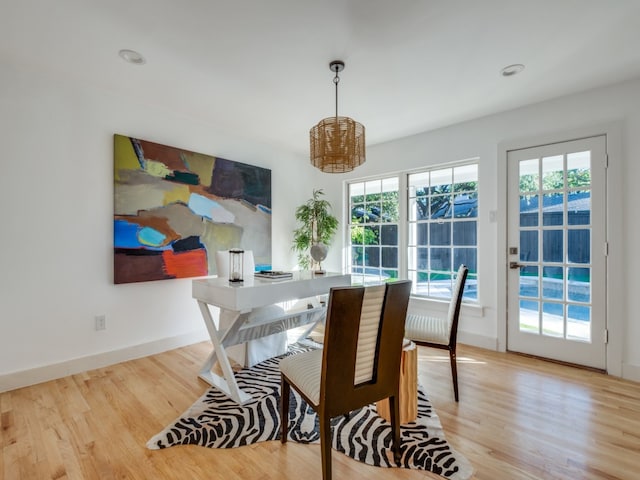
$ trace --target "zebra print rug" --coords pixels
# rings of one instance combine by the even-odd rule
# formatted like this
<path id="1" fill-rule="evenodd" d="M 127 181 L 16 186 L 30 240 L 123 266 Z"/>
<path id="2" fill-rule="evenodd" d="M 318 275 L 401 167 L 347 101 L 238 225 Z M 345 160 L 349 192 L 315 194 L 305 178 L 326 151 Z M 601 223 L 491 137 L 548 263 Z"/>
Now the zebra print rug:
<path id="1" fill-rule="evenodd" d="M 238 385 L 253 397 L 253 401 L 241 406 L 214 388 L 210 389 L 176 420 L 147 442 L 148 449 L 161 449 L 177 445 L 197 445 L 213 448 L 234 448 L 262 441 L 279 440 L 280 436 L 279 402 L 280 398 L 280 375 L 278 367 L 281 357 L 276 357 L 236 373 Z M 401 426 L 401 467 L 426 470 L 446 478 L 463 480 L 471 477 L 473 470 L 467 459 L 451 448 L 445 439 L 439 419 L 420 385 L 418 391 L 418 420 Z M 359 461 L 382 467 L 396 467 L 391 450 L 391 426 L 376 413 L 375 405 L 370 405 L 350 413 L 348 418 L 341 416 L 332 419 L 333 448 Z M 318 417 L 293 389 L 289 408 L 296 414 L 289 429 L 288 440 L 304 443 L 319 443 Z M 295 345 L 286 355 L 308 349 L 303 346 Z"/>

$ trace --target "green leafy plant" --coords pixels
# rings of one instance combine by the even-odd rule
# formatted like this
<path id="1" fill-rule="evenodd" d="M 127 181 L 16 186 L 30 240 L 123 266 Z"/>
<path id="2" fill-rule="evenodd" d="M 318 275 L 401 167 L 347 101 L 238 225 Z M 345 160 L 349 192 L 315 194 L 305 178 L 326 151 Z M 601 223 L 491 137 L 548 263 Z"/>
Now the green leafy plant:
<path id="1" fill-rule="evenodd" d="M 325 194 L 319 189 L 313 191 L 313 196 L 304 204 L 296 208 L 295 215 L 296 219 L 300 226 L 294 230 L 294 234 L 292 250 L 298 253 L 298 264 L 304 269 L 311 269 L 316 263 L 310 255 L 310 248 L 314 245 L 320 243 L 328 247 L 330 245 L 338 227 L 338 220 L 331 212 L 331 204 L 326 200 L 320 197 Z"/>

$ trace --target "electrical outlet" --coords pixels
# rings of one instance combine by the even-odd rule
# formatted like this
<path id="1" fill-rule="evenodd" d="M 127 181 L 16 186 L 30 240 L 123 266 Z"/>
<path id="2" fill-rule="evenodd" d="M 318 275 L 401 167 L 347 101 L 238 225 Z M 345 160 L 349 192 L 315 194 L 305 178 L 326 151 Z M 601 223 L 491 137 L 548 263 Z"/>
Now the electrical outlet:
<path id="1" fill-rule="evenodd" d="M 106 315 L 96 315 L 95 318 L 95 329 L 96 331 L 105 330 L 106 328 Z"/>

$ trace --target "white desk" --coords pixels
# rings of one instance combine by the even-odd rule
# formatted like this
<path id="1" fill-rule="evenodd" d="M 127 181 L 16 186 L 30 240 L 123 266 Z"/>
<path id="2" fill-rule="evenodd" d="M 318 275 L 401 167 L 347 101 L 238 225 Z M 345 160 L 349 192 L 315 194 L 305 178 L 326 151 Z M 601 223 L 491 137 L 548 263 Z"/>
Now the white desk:
<path id="1" fill-rule="evenodd" d="M 322 319 L 326 312 L 326 306 L 315 305 L 311 308 L 247 324 L 248 315 L 252 309 L 290 300 L 312 297 L 328 293 L 331 287 L 351 285 L 350 274 L 327 273 L 315 276 L 311 271 L 294 272 L 292 279 L 276 280 L 245 278 L 244 283 L 238 286 L 231 285 L 226 278 L 211 278 L 192 280 L 192 295 L 197 301 L 214 347 L 212 352 L 199 373 L 199 377 L 220 390 L 239 403 L 245 403 L 252 398 L 238 387 L 225 348 L 310 323 L 315 323 Z M 213 320 L 209 306 L 214 306 L 227 311 L 232 320 L 227 326 Z M 223 374 L 222 378 L 210 370 L 218 359 Z"/>

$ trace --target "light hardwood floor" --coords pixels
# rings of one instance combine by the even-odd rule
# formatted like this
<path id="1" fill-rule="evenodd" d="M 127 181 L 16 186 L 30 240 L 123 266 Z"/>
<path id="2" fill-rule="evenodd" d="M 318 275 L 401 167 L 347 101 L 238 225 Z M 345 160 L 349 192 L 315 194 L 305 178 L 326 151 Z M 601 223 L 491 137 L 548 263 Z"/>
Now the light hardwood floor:
<path id="1" fill-rule="evenodd" d="M 236 449 L 218 450 L 189 446 L 153 451 L 145 449 L 146 441 L 185 410 L 203 393 L 207 386 L 196 377 L 197 370 L 210 351 L 210 343 L 203 343 L 30 387 L 0 394 L 0 479 L 178 479 L 182 480 L 298 479 L 321 479 L 319 446 L 266 442 Z M 419 347 L 419 377 L 440 416 L 447 440 L 475 466 L 475 479 L 640 479 L 640 384 L 588 371 L 515 355 L 493 352 L 461 345 L 459 349 L 460 404 L 454 403 L 448 361 L 439 351 Z M 334 479 L 436 479 L 441 477 L 423 472 L 366 466 L 334 451 Z"/>

